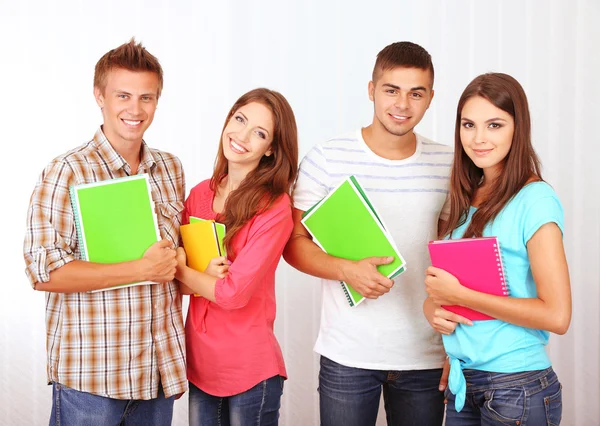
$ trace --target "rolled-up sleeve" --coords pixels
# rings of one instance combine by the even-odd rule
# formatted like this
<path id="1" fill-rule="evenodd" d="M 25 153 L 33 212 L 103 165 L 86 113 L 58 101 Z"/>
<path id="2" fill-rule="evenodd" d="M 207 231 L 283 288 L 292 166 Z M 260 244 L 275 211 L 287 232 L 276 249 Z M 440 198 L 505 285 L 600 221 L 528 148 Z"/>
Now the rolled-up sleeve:
<path id="1" fill-rule="evenodd" d="M 74 175 L 70 166 L 63 162 L 53 162 L 47 166 L 41 175 L 32 194 L 26 220 L 26 230 L 23 249 L 26 266 L 26 274 L 34 289 L 37 282 L 49 282 L 51 272 L 76 259 L 77 239 L 69 193 L 69 186 L 74 183 Z"/>
<path id="2" fill-rule="evenodd" d="M 245 307 L 253 294 L 268 274 L 274 274 L 293 227 L 290 200 L 287 194 L 281 198 L 267 211 L 257 216 L 251 226 L 248 240 L 231 265 L 227 277 L 216 282 L 215 289 L 215 298 L 218 305 L 225 309 L 239 309 Z"/>

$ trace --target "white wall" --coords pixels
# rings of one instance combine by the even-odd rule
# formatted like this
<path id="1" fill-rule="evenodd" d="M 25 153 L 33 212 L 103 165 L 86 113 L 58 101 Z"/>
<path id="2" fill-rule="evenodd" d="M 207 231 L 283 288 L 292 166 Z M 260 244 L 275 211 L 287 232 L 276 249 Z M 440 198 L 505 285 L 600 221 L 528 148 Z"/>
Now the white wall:
<path id="1" fill-rule="evenodd" d="M 418 129 L 423 135 L 451 144 L 456 103 L 463 88 L 475 75 L 490 70 L 510 73 L 522 83 L 530 98 L 535 146 L 543 160 L 545 177 L 559 193 L 566 210 L 566 243 L 574 295 L 573 323 L 567 336 L 552 337 L 549 351 L 564 386 L 564 425 L 600 425 L 600 288 L 600 181 L 595 171 L 600 141 L 597 135 L 600 63 L 598 56 L 600 6 L 598 0 L 546 1 L 378 1 L 375 6 L 344 1 L 227 1 L 215 2 L 171 1 L 18 1 L 0 0 L 0 140 L 4 155 L 0 174 L 3 197 L 0 220 L 4 227 L 2 256 L 3 292 L 0 301 L 0 425 L 45 425 L 49 416 L 51 388 L 45 385 L 44 296 L 31 290 L 25 277 L 21 249 L 28 198 L 39 173 L 51 158 L 91 138 L 102 118 L 92 96 L 93 67 L 102 54 L 134 36 L 161 60 L 165 73 L 165 88 L 154 123 L 145 138 L 152 145 L 179 155 L 186 170 L 188 187 L 209 176 L 225 114 L 237 97 L 248 90 L 263 85 L 282 92 L 294 107 L 300 131 L 300 151 L 303 156 L 315 143 L 371 122 L 372 108 L 367 96 L 367 85 L 377 51 L 393 41 L 410 40 L 425 46 L 433 56 L 436 72 L 435 101 Z M 281 417 L 283 425 L 318 425 L 317 359 L 312 350 L 319 322 L 319 288 L 317 282 L 282 264 L 278 271 L 278 318 L 275 329 L 282 345 L 290 379 L 286 384 Z M 174 425 L 187 424 L 187 401 L 177 401 Z"/>

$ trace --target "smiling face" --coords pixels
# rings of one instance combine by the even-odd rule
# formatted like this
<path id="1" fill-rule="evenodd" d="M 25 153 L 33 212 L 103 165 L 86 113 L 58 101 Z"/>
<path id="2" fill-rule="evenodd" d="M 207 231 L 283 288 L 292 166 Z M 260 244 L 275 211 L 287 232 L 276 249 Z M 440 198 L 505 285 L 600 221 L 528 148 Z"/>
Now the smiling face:
<path id="1" fill-rule="evenodd" d="M 434 93 L 431 87 L 432 81 L 431 71 L 418 68 L 397 67 L 382 72 L 374 83 L 372 80 L 369 84 L 369 97 L 373 102 L 375 111 L 373 125 L 381 126 L 389 133 L 396 136 L 403 136 L 411 132 L 416 125 L 420 122 L 431 102 Z"/>
<path id="2" fill-rule="evenodd" d="M 465 152 L 477 167 L 483 169 L 486 179 L 495 178 L 501 172 L 505 159 L 511 149 L 514 132 L 514 119 L 510 114 L 494 105 L 484 97 L 475 96 L 466 101 L 461 112 L 460 133 L 461 144 Z"/>
<path id="3" fill-rule="evenodd" d="M 141 143 L 144 133 L 153 120 L 158 101 L 159 81 L 156 73 L 147 71 L 135 72 L 120 68 L 114 68 L 106 75 L 106 83 L 105 88 L 95 87 L 94 92 L 97 103 L 102 109 L 104 121 L 103 126 L 103 131 L 108 140 L 116 147 L 125 146 L 132 143 Z"/>
<path id="4" fill-rule="evenodd" d="M 248 172 L 255 169 L 263 156 L 268 156 L 272 155 L 271 145 L 273 140 L 274 126 L 274 122 L 273 115 L 270 109 L 261 103 L 256 102 L 252 102 L 240 107 L 235 111 L 229 120 L 223 132 L 222 137 L 223 153 L 229 164 L 229 171 L 232 167 L 242 168 Z"/>

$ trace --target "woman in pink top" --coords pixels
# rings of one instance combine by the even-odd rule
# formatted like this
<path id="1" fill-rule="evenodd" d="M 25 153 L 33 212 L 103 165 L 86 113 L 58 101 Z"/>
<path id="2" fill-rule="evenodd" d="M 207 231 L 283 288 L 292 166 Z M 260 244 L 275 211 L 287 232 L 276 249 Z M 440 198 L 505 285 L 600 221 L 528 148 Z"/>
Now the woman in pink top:
<path id="1" fill-rule="evenodd" d="M 202 297 L 191 297 L 186 325 L 187 371 L 190 383 L 189 416 L 191 425 L 277 425 L 283 385 L 286 374 L 282 353 L 273 331 L 276 310 L 275 287 L 275 271 L 293 226 L 289 193 L 296 176 L 298 159 L 297 130 L 293 111 L 283 95 L 267 89 L 255 89 L 241 97 L 232 107 L 225 122 L 212 179 L 202 182 L 192 189 L 185 203 L 184 223 L 188 222 L 190 216 L 215 220 L 226 225 L 225 245 L 228 256 L 213 259 L 204 273 L 187 268 L 185 251 L 179 248 L 177 277 L 185 294 L 193 293 Z"/>

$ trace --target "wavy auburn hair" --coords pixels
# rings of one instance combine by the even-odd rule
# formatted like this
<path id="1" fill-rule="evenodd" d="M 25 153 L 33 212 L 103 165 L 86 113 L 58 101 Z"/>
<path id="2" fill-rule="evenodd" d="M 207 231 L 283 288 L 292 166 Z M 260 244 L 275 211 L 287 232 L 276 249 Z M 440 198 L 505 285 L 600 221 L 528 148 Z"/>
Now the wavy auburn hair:
<path id="1" fill-rule="evenodd" d="M 475 193 L 483 176 L 483 170 L 477 167 L 464 151 L 460 137 L 462 111 L 465 104 L 470 98 L 479 96 L 489 101 L 495 106 L 511 115 L 514 120 L 514 131 L 511 148 L 502 163 L 502 171 L 492 184 L 493 190 L 488 198 L 479 206 L 463 236 L 465 238 L 482 236 L 485 225 L 492 221 L 504 207 L 525 185 L 529 179 L 542 180 L 540 162 L 531 144 L 531 128 L 529 108 L 525 93 L 521 85 L 511 76 L 501 73 L 488 73 L 476 77 L 465 89 L 460 98 L 457 109 L 455 128 L 455 141 L 453 165 L 450 180 L 450 217 L 440 230 L 440 237 L 451 235 L 453 230 L 465 223 Z"/>
<path id="2" fill-rule="evenodd" d="M 219 147 L 215 163 L 215 167 L 210 183 L 211 190 L 217 192 L 219 186 L 228 173 L 228 161 L 223 153 L 222 135 L 229 121 L 238 109 L 250 103 L 257 102 L 267 107 L 273 115 L 274 128 L 271 146 L 272 155 L 262 157 L 257 167 L 246 176 L 238 188 L 229 194 L 225 203 L 223 211 L 217 219 L 226 225 L 227 231 L 224 241 L 228 253 L 233 253 L 232 241 L 237 232 L 250 220 L 256 215 L 269 209 L 276 200 L 284 193 L 289 194 L 296 178 L 298 167 L 298 142 L 297 127 L 294 114 L 291 107 L 283 95 L 277 92 L 264 88 L 257 88 L 241 96 L 232 107 L 227 115 L 219 141 Z"/>

